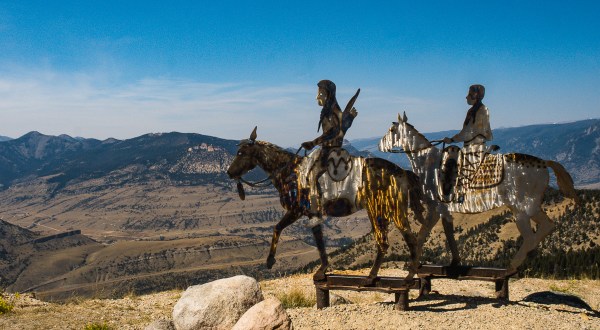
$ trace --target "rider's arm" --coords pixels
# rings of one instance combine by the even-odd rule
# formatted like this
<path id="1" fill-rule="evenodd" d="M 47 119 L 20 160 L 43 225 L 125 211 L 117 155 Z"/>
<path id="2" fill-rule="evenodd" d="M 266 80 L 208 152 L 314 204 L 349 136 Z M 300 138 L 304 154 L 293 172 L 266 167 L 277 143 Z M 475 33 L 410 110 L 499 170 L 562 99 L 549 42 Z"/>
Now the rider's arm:
<path id="1" fill-rule="evenodd" d="M 471 121 L 464 125 L 461 131 L 451 138 L 453 142 L 470 142 L 477 138 L 484 140 L 481 142 L 493 140 L 492 132 L 490 127 L 489 118 L 489 113 L 488 108 L 484 106 L 477 111 L 474 122 Z"/>
<path id="2" fill-rule="evenodd" d="M 335 138 L 336 137 L 337 137 L 339 132 L 341 128 L 341 125 L 339 124 L 337 116 L 333 116 L 333 118 L 334 124 L 326 131 L 324 131 L 322 135 L 313 140 L 314 145 L 321 145 L 325 142 Z"/>

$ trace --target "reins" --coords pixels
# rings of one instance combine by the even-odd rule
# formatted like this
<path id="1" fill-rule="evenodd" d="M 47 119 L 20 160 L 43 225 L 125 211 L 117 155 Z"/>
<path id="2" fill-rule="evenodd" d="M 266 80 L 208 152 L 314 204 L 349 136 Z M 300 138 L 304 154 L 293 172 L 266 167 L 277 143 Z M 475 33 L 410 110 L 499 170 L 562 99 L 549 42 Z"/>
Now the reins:
<path id="1" fill-rule="evenodd" d="M 430 141 L 430 145 L 427 146 L 419 149 L 413 150 L 409 150 L 407 151 L 403 149 L 399 150 L 395 149 L 391 149 L 386 152 L 394 153 L 407 154 L 412 154 L 417 153 L 424 150 L 429 149 L 438 145 L 444 143 L 443 140 L 432 140 L 434 141 Z M 442 150 L 445 147 L 443 146 Z"/>
<path id="2" fill-rule="evenodd" d="M 273 177 L 269 176 L 264 179 L 259 181 L 253 182 L 248 181 L 244 179 L 241 176 L 239 179 L 240 182 L 244 183 L 249 186 L 253 187 L 257 187 L 262 188 L 267 187 L 270 185 L 272 185 L 272 181 L 268 181 L 272 179 L 272 178 Z"/>

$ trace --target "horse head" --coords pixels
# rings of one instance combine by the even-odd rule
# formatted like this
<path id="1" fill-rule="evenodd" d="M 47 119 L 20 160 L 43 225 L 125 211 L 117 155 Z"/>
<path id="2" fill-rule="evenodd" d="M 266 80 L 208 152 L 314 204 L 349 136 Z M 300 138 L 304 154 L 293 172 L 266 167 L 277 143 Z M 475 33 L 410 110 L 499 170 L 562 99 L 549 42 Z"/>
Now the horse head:
<path id="1" fill-rule="evenodd" d="M 406 114 L 404 111 L 403 115 L 398 114 L 398 122 L 393 122 L 392 125 L 380 141 L 378 146 L 380 151 L 385 152 L 389 152 L 393 150 L 393 148 L 401 148 L 408 152 L 422 149 L 431 146 L 431 144 L 428 139 L 417 130 L 412 125 L 408 123 Z"/>
<path id="2" fill-rule="evenodd" d="M 255 127 L 251 134 L 249 139 L 242 140 L 238 145 L 239 147 L 236 155 L 233 161 L 229 167 L 227 171 L 228 176 L 233 179 L 239 179 L 245 174 L 253 169 L 258 165 L 257 157 L 259 152 L 258 143 L 256 142 L 257 132 L 256 134 L 257 127 Z"/>

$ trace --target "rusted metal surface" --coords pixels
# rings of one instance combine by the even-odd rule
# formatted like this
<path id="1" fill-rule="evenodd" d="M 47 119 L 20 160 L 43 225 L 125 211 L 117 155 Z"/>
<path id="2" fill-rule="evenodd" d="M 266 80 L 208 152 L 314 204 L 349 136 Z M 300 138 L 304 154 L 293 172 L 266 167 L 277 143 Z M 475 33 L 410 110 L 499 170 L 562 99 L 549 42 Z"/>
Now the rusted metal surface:
<path id="1" fill-rule="evenodd" d="M 325 281 L 315 281 L 317 304 L 318 310 L 329 306 L 329 290 L 336 290 L 365 291 L 372 291 L 388 293 L 395 293 L 395 309 L 403 311 L 408 310 L 409 304 L 409 300 L 408 293 L 410 289 L 420 289 L 420 279 L 416 278 L 407 282 L 404 278 L 390 277 L 376 277 L 372 283 L 365 284 L 369 282 L 367 276 L 349 275 L 327 275 Z"/>
<path id="2" fill-rule="evenodd" d="M 421 280 L 420 285 L 420 295 L 431 293 L 431 280 L 435 278 L 445 278 L 461 280 L 473 280 L 490 281 L 495 282 L 495 294 L 498 299 L 509 300 L 509 293 L 508 284 L 510 276 L 506 276 L 508 270 L 499 268 L 478 267 L 466 266 L 452 266 L 430 265 L 422 265 L 417 272 Z"/>
<path id="3" fill-rule="evenodd" d="M 422 265 L 418 270 L 419 276 L 439 277 L 459 279 L 472 279 L 493 281 L 504 278 L 506 274 L 506 269 L 482 267 L 462 266 Z"/>

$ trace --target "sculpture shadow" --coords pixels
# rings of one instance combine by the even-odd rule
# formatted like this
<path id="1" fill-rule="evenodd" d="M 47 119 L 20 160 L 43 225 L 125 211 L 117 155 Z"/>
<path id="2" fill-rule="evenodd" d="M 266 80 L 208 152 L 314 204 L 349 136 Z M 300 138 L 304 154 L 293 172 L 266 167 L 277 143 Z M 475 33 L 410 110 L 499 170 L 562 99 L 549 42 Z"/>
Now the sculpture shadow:
<path id="1" fill-rule="evenodd" d="M 590 312 L 588 315 L 600 318 L 600 312 L 595 310 L 579 297 L 561 292 L 551 291 L 534 292 L 526 297 L 521 302 L 535 303 L 545 307 L 552 305 L 562 305 L 584 310 Z M 577 314 L 581 312 L 563 309 L 556 307 L 556 310 L 563 312 L 567 312 Z M 521 303 L 520 305 L 525 305 Z"/>
<path id="2" fill-rule="evenodd" d="M 444 312 L 465 310 L 474 309 L 481 305 L 490 304 L 495 307 L 498 307 L 509 304 L 513 304 L 513 302 L 501 300 L 495 298 L 476 296 L 468 296 L 451 294 L 449 295 L 445 294 L 443 295 L 433 291 L 432 293 L 419 297 L 415 300 L 411 300 L 410 310 L 415 311 Z M 419 302 L 419 305 L 412 304 L 412 302 Z"/>
<path id="3" fill-rule="evenodd" d="M 581 314 L 584 309 L 587 315 L 593 317 L 600 318 L 600 312 L 595 310 L 579 297 L 562 293 L 546 291 L 533 293 L 519 301 L 508 301 L 490 297 L 472 296 L 468 296 L 452 294 L 440 294 L 434 291 L 431 293 L 411 300 L 410 311 L 445 312 L 475 309 L 483 305 L 489 304 L 493 307 L 498 308 L 509 305 L 516 305 L 529 308 L 549 308 L 550 305 L 558 305 L 553 308 L 561 312 L 576 314 Z M 564 308 L 560 308 L 560 306 L 567 306 L 575 308 L 580 310 L 571 310 Z M 534 303 L 539 306 L 533 306 L 527 303 Z M 386 302 L 382 304 L 395 304 L 392 302 Z M 415 302 L 419 302 L 418 306 Z"/>

